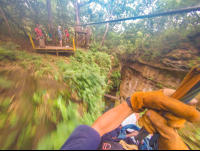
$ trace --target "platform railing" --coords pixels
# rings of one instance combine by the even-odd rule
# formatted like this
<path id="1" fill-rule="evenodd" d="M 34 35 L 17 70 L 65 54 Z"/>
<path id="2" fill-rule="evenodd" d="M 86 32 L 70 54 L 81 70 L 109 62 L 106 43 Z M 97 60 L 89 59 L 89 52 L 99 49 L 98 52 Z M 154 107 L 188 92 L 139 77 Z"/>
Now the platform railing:
<path id="1" fill-rule="evenodd" d="M 75 51 L 75 46 L 74 37 L 73 39 L 73 43 L 74 53 Z"/>
<path id="2" fill-rule="evenodd" d="M 33 48 L 35 51 L 35 46 L 32 38 L 30 34 L 29 33 L 29 37 Z"/>

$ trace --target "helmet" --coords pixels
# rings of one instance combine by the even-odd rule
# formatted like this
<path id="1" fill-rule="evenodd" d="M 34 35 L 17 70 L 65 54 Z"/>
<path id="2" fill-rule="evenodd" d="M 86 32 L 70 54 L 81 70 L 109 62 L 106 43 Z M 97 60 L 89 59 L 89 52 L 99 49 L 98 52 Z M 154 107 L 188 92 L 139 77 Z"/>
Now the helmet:
<path id="1" fill-rule="evenodd" d="M 58 28 L 61 28 L 61 26 L 58 26 Z"/>
<path id="2" fill-rule="evenodd" d="M 67 32 L 66 28 L 65 31 L 66 32 Z"/>

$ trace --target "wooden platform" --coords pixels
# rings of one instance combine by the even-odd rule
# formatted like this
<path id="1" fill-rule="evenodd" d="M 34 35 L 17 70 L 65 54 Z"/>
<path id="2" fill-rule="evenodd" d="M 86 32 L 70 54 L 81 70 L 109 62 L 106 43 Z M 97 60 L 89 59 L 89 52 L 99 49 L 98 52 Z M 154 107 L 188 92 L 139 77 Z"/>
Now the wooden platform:
<path id="1" fill-rule="evenodd" d="M 53 46 L 47 46 L 44 48 L 37 47 L 34 49 L 38 52 L 57 52 L 55 51 L 60 52 L 73 52 L 74 50 L 74 48 L 72 47 L 67 47 Z"/>
<path id="2" fill-rule="evenodd" d="M 67 47 L 53 46 L 47 46 L 44 48 L 39 47 L 35 47 L 35 46 L 32 39 L 31 35 L 29 35 L 32 46 L 35 51 L 36 49 L 36 52 L 47 52 L 45 53 L 52 52 L 56 52 L 57 56 L 58 54 L 58 52 L 73 52 L 75 56 L 75 47 L 74 38 L 73 41 L 73 47 Z"/>

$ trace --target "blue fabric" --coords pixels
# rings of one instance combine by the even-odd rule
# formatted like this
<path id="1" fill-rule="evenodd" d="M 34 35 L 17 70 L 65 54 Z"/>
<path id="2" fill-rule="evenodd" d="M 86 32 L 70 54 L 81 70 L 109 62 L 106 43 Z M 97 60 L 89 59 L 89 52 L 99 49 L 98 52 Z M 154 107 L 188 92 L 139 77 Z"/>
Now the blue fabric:
<path id="1" fill-rule="evenodd" d="M 62 37 L 62 34 L 59 28 L 58 31 L 58 36 L 61 37 Z"/>
<path id="2" fill-rule="evenodd" d="M 121 130 L 118 126 L 118 128 L 110 132 L 105 134 L 105 135 L 102 136 L 101 141 L 111 141 L 119 143 L 121 139 L 118 138 L 118 137 L 120 133 Z M 130 138 L 125 138 L 124 141 L 128 144 L 134 144 L 133 140 Z"/>
<path id="3" fill-rule="evenodd" d="M 140 130 L 140 128 L 133 124 L 128 124 L 130 125 L 127 125 L 123 127 L 122 128 L 118 137 L 120 139 L 124 140 L 126 137 L 126 130 L 128 129 L 132 129 L 138 131 Z"/>
<path id="4" fill-rule="evenodd" d="M 122 128 L 118 137 L 120 139 L 125 140 L 127 138 L 126 135 L 126 130 L 128 129 L 132 129 L 138 131 L 141 129 L 137 126 L 133 124 L 128 124 L 130 125 L 127 125 L 123 127 Z M 152 149 L 149 144 L 149 140 L 150 139 L 146 138 L 145 137 L 144 142 L 143 144 L 139 144 L 139 146 L 138 146 L 140 150 L 152 150 Z"/>
<path id="5" fill-rule="evenodd" d="M 99 145 L 101 141 L 101 138 L 98 132 L 91 127 L 86 125 L 79 125 L 70 136 L 63 146 L 62 146 L 60 150 L 97 150 Z"/>

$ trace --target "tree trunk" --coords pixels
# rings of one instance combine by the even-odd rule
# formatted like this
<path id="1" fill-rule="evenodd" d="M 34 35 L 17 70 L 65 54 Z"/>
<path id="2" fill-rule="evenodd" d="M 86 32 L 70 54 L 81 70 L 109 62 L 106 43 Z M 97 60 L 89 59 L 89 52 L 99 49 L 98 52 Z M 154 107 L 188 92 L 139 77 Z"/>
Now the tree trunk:
<path id="1" fill-rule="evenodd" d="M 103 44 L 108 31 L 109 25 L 109 23 L 107 23 L 107 25 L 106 30 L 101 43 L 99 50 L 101 50 L 101 48 Z"/>
<path id="2" fill-rule="evenodd" d="M 50 0 L 47 0 L 47 4 L 48 14 L 50 27 L 50 31 L 52 36 L 52 44 L 55 45 L 56 45 L 56 41 L 54 28 L 53 24 L 52 15 L 51 2 Z"/>
<path id="3" fill-rule="evenodd" d="M 13 37 L 13 35 L 8 22 L 4 13 L 0 5 L 0 10 L 5 21 L 7 25 L 8 29 L 10 33 L 10 35 L 12 39 L 12 42 L 14 40 Z"/>
<path id="4" fill-rule="evenodd" d="M 76 2 L 76 25 L 80 25 L 80 8 L 77 1 Z"/>
<path id="5" fill-rule="evenodd" d="M 61 3 L 62 16 L 62 23 L 63 29 L 63 33 L 65 36 L 65 30 L 64 32 L 65 28 L 65 23 L 64 14 L 63 5 Z"/>
<path id="6" fill-rule="evenodd" d="M 80 7 L 78 6 L 78 2 L 77 0 L 75 4 L 76 14 L 76 25 L 81 25 L 80 24 L 80 14 L 79 16 L 80 12 Z M 77 32 L 75 31 L 75 44 L 77 48 L 78 46 L 78 42 L 79 36 Z M 75 29 L 76 29 L 76 27 L 75 25 Z"/>

